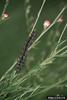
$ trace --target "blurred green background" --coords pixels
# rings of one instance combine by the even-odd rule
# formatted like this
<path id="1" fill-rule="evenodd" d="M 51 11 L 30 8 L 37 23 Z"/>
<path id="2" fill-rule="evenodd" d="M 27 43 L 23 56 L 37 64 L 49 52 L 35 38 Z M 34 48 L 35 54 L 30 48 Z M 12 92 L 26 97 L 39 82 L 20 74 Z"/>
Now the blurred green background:
<path id="1" fill-rule="evenodd" d="M 24 48 L 24 44 L 29 34 L 29 31 L 28 33 L 27 28 L 25 14 L 25 0 L 9 0 L 9 4 L 6 11 L 8 13 L 9 17 L 10 18 L 4 21 L 0 22 L 0 78 L 14 62 L 20 54 L 20 51 L 21 53 L 23 46 Z M 42 12 L 37 25 L 36 28 L 38 35 L 40 34 L 43 29 L 43 24 L 44 20 L 48 19 L 52 22 L 58 14 L 63 7 L 65 4 L 66 6 L 67 0 L 47 0 L 47 1 Z M 48 40 L 49 36 L 46 37 L 44 36 L 39 44 L 36 48 L 37 49 L 31 50 L 30 56 L 29 54 L 30 59 L 32 59 L 31 63 L 29 63 L 33 66 L 32 67 L 34 66 L 35 62 L 38 63 L 39 63 L 42 57 L 43 56 L 44 56 L 43 58 L 47 56 L 45 53 L 46 50 L 48 55 L 49 51 L 48 49 L 49 47 L 46 43 Z M 31 14 L 34 18 L 34 22 L 36 18 L 36 17 L 41 5 L 43 0 L 30 0 L 30 5 L 32 6 L 31 9 Z M 64 26 L 64 25 L 67 21 L 67 11 L 65 11 L 63 15 L 64 21 L 62 25 L 58 25 L 59 26 L 59 30 L 61 33 L 61 31 Z M 5 0 L 0 0 L 0 15 L 1 15 L 5 2 Z M 57 28 L 57 24 L 56 26 L 54 26 L 52 30 L 55 31 Z M 63 36 L 66 37 L 67 37 L 67 35 Z M 33 59 L 32 57 L 33 55 Z"/>

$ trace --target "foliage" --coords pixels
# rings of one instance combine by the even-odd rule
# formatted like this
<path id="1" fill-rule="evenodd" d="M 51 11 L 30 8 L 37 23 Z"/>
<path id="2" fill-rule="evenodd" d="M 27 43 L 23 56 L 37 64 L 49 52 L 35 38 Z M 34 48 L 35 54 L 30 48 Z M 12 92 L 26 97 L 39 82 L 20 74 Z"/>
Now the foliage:
<path id="1" fill-rule="evenodd" d="M 57 29 L 53 30 L 57 25 L 58 27 L 57 23 L 58 20 L 63 14 L 67 9 L 67 6 L 64 6 L 62 10 L 61 10 L 57 16 L 51 24 L 50 26 L 43 30 L 33 42 L 29 48 L 28 47 L 28 52 L 29 52 L 28 56 L 25 62 L 26 63 L 22 69 L 21 72 L 17 73 L 15 67 L 16 67 L 17 59 L 14 63 L 6 72 L 1 78 L 0 81 L 0 100 L 47 100 L 47 96 L 58 95 L 66 95 L 67 89 L 67 71 L 66 73 L 67 67 L 67 61 L 66 63 L 67 55 L 67 40 L 64 38 L 63 40 L 64 33 L 66 33 L 67 23 L 65 23 L 65 25 L 61 32 L 57 31 Z M 36 32 L 37 30 L 36 26 L 39 19 L 44 6 L 45 3 L 46 5 L 47 0 L 43 0 L 43 2 L 39 11 L 37 15 L 37 17 L 33 26 L 33 20 L 34 18 L 32 14 L 29 18 L 29 15 L 30 11 L 26 11 L 31 9 L 30 8 L 30 0 L 26 0 L 25 2 L 26 10 L 25 17 L 26 17 L 27 24 L 28 30 L 29 28 L 28 33 L 32 26 L 32 29 L 30 33 L 31 35 L 34 29 Z M 34 60 L 33 51 L 38 50 L 37 48 L 41 42 L 41 46 L 43 41 L 44 40 L 40 40 L 46 37 L 47 37 L 46 42 L 44 47 L 48 48 L 43 50 L 45 51 L 43 55 L 41 55 L 42 59 L 37 63 L 33 64 L 33 66 L 29 64 L 31 55 L 33 56 L 33 58 Z M 31 23 L 31 26 L 29 26 L 29 23 Z M 2 22 L 2 17 L 1 20 Z M 28 7 L 29 9 L 27 9 Z"/>

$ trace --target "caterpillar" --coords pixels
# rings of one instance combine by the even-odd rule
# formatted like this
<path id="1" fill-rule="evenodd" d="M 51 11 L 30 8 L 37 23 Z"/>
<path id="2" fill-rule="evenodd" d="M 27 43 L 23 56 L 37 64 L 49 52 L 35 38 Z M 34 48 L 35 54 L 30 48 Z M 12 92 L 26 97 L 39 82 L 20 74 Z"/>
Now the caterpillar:
<path id="1" fill-rule="evenodd" d="M 24 64 L 25 60 L 26 57 L 28 52 L 28 48 L 29 48 L 33 41 L 35 36 L 36 36 L 36 32 L 34 30 L 28 38 L 24 47 L 23 52 L 22 54 L 21 52 L 20 58 L 19 56 L 17 62 L 16 66 L 16 70 L 18 73 L 21 69 L 21 66 Z"/>

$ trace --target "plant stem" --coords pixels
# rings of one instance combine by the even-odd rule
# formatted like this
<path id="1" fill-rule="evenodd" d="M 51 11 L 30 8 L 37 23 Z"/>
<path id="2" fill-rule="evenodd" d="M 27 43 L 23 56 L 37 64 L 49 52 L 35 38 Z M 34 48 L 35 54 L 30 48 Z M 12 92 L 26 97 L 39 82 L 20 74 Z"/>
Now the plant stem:
<path id="1" fill-rule="evenodd" d="M 43 0 L 43 2 L 39 11 L 36 19 L 32 29 L 30 33 L 31 35 L 34 30 L 38 21 L 41 14 L 43 8 L 46 1 L 47 0 Z"/>

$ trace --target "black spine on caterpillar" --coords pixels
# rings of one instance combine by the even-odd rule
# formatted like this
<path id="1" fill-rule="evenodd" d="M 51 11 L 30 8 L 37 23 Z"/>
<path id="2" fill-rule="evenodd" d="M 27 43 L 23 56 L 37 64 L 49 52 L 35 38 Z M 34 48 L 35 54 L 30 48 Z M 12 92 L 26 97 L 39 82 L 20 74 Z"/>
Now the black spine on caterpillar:
<path id="1" fill-rule="evenodd" d="M 23 50 L 23 52 L 19 58 L 18 59 L 16 67 L 16 71 L 19 72 L 21 70 L 21 66 L 24 64 L 26 56 L 27 56 L 28 50 L 28 49 L 32 43 L 36 35 L 36 32 L 33 32 L 28 38 L 28 40 L 27 40 Z"/>

